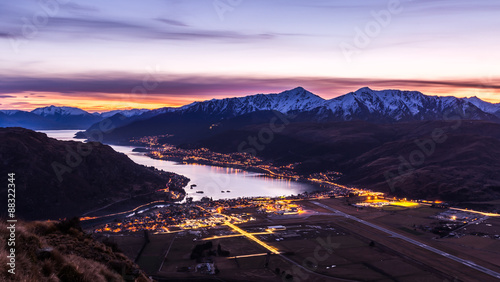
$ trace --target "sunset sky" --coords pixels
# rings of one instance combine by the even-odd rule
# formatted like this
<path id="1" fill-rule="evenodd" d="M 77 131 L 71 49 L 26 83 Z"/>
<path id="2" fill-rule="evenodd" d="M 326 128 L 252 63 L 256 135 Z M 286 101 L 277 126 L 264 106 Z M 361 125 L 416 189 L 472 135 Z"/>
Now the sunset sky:
<path id="1" fill-rule="evenodd" d="M 500 102 L 500 2 L 493 1 L 395 0 L 334 1 L 322 0 L 169 0 L 127 1 L 28 0 L 24 1 L 1 1 L 0 6 L 0 109 L 17 109 L 30 110 L 43 106 L 76 106 L 89 111 L 99 111 L 128 108 L 156 108 L 166 106 L 179 106 L 197 100 L 277 92 L 301 86 L 326 99 L 332 98 L 361 88 L 417 90 L 429 95 L 477 96 L 491 102 Z"/>

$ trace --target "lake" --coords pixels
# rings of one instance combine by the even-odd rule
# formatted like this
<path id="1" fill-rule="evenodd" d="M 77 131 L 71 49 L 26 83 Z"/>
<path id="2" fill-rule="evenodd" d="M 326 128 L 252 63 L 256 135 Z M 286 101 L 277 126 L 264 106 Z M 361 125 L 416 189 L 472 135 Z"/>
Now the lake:
<path id="1" fill-rule="evenodd" d="M 193 197 L 194 201 L 199 200 L 203 197 L 211 197 L 213 200 L 222 199 L 244 197 L 253 197 L 264 196 L 268 197 L 285 196 L 297 194 L 305 192 L 321 191 L 325 189 L 318 185 L 286 179 L 279 179 L 268 177 L 260 173 L 250 172 L 238 169 L 205 165 L 191 164 L 181 164 L 171 161 L 153 159 L 144 155 L 144 153 L 132 152 L 135 147 L 129 146 L 122 146 L 110 145 L 117 151 L 125 154 L 136 163 L 157 168 L 162 170 L 176 173 L 188 177 L 191 181 L 185 189 L 187 193 L 187 197 Z M 49 137 L 61 140 L 72 140 L 83 141 L 80 139 L 74 139 L 73 137 L 78 130 L 43 130 Z M 197 185 L 193 189 L 189 189 L 192 184 Z M 201 190 L 204 193 L 196 193 Z"/>

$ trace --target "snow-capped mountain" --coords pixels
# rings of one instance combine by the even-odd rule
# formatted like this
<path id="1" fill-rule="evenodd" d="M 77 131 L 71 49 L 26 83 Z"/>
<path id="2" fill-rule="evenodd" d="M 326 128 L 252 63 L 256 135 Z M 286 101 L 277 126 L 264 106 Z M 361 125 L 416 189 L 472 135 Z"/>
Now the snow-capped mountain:
<path id="1" fill-rule="evenodd" d="M 81 109 L 72 107 L 57 107 L 52 105 L 47 107 L 37 108 L 29 113 L 38 116 L 42 118 L 41 122 L 38 124 L 36 128 L 26 126 L 26 128 L 37 129 L 76 129 L 87 128 L 91 125 L 101 120 L 102 118 L 98 116 L 93 115 Z"/>
<path id="2" fill-rule="evenodd" d="M 495 104 L 484 101 L 475 96 L 474 97 L 466 98 L 462 98 L 473 104 L 484 112 L 494 114 L 499 117 L 500 117 L 500 103 Z"/>
<path id="3" fill-rule="evenodd" d="M 31 112 L 31 113 L 46 117 L 49 116 L 59 115 L 64 116 L 69 116 L 86 115 L 90 115 L 89 113 L 81 109 L 72 107 L 57 107 L 52 105 L 47 107 L 38 108 L 32 111 Z"/>
<path id="4" fill-rule="evenodd" d="M 0 112 L 4 114 L 9 116 L 14 115 L 17 113 L 22 112 L 19 110 L 0 110 Z"/>
<path id="5" fill-rule="evenodd" d="M 319 121 L 338 121 L 361 120 L 376 122 L 390 122 L 420 120 L 441 120 L 446 119 L 454 113 L 461 112 L 468 112 L 464 118 L 475 119 L 496 120 L 495 114 L 497 105 L 479 100 L 474 103 L 466 99 L 453 97 L 429 96 L 416 91 L 386 90 L 376 91 L 366 87 L 350 93 L 328 100 L 322 98 L 300 87 L 294 89 L 275 94 L 260 94 L 236 98 L 214 99 L 202 102 L 196 102 L 177 109 L 176 111 L 182 113 L 196 112 L 224 118 L 229 118 L 263 110 L 273 110 L 285 113 L 299 114 L 303 119 Z M 480 107 L 476 105 L 480 103 Z"/>
<path id="6" fill-rule="evenodd" d="M 323 107 L 322 112 L 324 116 L 318 118 L 340 120 L 361 120 L 389 122 L 399 121 L 422 120 L 441 120 L 449 118 L 455 112 L 468 113 L 465 118 L 474 119 L 484 119 L 489 120 L 494 118 L 488 113 L 486 113 L 465 99 L 453 97 L 428 96 L 416 91 L 386 90 L 376 91 L 366 87 L 336 98 L 327 101 Z"/>
<path id="7" fill-rule="evenodd" d="M 104 118 L 107 118 L 112 116 L 116 114 L 120 114 L 126 117 L 128 117 L 137 116 L 149 111 L 151 111 L 148 109 L 132 109 L 128 110 L 115 110 L 106 112 L 98 113 L 94 113 Z"/>
<path id="8" fill-rule="evenodd" d="M 325 101 L 324 99 L 308 91 L 301 87 L 298 87 L 291 90 L 285 91 L 278 94 L 260 94 L 242 97 L 220 99 L 216 99 L 200 102 L 195 102 L 180 108 L 177 110 L 185 113 L 194 112 L 200 112 L 209 113 L 213 115 L 228 117 L 232 117 L 258 111 L 269 110 L 273 110 L 285 113 L 299 111 L 307 111 L 324 105 Z"/>
<path id="9" fill-rule="evenodd" d="M 181 108 L 164 107 L 162 108 L 160 108 L 146 111 L 145 113 L 141 114 L 141 117 L 150 117 L 166 113 L 173 112 L 174 112 L 180 109 Z"/>

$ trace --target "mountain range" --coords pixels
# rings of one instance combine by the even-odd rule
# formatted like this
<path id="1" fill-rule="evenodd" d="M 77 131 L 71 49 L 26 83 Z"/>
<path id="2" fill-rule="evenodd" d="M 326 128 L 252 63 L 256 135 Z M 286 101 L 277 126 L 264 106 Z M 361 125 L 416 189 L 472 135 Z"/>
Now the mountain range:
<path id="1" fill-rule="evenodd" d="M 215 99 L 202 102 L 196 102 L 179 109 L 180 112 L 202 112 L 223 117 L 232 117 L 258 111 L 272 110 L 287 114 L 297 114 L 307 116 L 318 121 L 337 121 L 368 120 L 374 122 L 392 122 L 416 120 L 439 120 L 444 119 L 447 112 L 458 109 L 463 112 L 469 112 L 471 119 L 491 120 L 500 121 L 500 104 L 494 104 L 483 101 L 476 97 L 464 98 L 433 96 L 428 96 L 416 91 L 386 90 L 376 91 L 366 87 L 350 93 L 328 100 L 322 98 L 300 87 L 296 88 L 277 94 L 260 94 L 238 98 Z"/>
<path id="2" fill-rule="evenodd" d="M 367 121 L 372 123 L 385 124 L 404 122 L 442 120 L 457 119 L 480 120 L 496 122 L 500 122 L 500 104 L 494 104 L 483 101 L 476 97 L 470 98 L 465 98 L 430 96 L 414 91 L 388 90 L 377 91 L 365 88 L 328 100 L 322 98 L 300 87 L 276 94 L 260 94 L 243 97 L 216 99 L 192 103 L 179 108 L 164 108 L 146 112 L 140 115 L 125 117 L 118 114 L 109 118 L 114 130 L 104 135 L 103 141 L 111 143 L 127 143 L 130 139 L 144 136 L 161 135 L 171 135 L 169 143 L 176 145 L 195 142 L 202 139 L 219 134 L 223 131 L 251 124 L 257 124 L 271 120 L 274 116 L 273 112 L 279 112 L 294 122 L 320 122 Z M 102 126 L 97 122 L 85 132 L 77 135 L 82 138 L 89 138 L 92 132 Z"/>
<path id="3" fill-rule="evenodd" d="M 362 120 L 378 123 L 388 123 L 406 121 L 429 120 L 445 120 L 451 111 L 465 113 L 468 119 L 500 122 L 500 104 L 489 103 L 476 97 L 464 98 L 433 96 L 428 96 L 416 91 L 386 90 L 376 91 L 366 87 L 332 99 L 326 100 L 300 87 L 275 94 L 259 94 L 242 97 L 215 99 L 193 103 L 177 108 L 163 108 L 152 110 L 143 109 L 117 110 L 100 113 L 90 113 L 77 108 L 52 106 L 36 109 L 30 112 L 14 110 L 0 110 L 0 127 L 6 127 L 19 126 L 31 129 L 85 129 L 107 118 L 119 119 L 119 126 L 123 126 L 139 120 L 146 120 L 164 114 L 190 115 L 195 114 L 211 117 L 214 121 L 231 118 L 254 112 L 265 111 L 278 111 L 284 114 L 289 114 L 301 120 L 324 122 Z"/>

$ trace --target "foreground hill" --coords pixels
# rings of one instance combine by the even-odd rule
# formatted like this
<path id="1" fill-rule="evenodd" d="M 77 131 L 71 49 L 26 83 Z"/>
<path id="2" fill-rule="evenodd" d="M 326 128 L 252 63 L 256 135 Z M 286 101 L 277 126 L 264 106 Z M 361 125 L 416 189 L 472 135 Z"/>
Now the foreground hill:
<path id="1" fill-rule="evenodd" d="M 111 244 L 107 245 L 94 240 L 91 236 L 84 234 L 78 225 L 78 221 L 66 221 L 62 222 L 16 222 L 16 246 L 14 274 L 8 272 L 10 259 L 10 254 L 5 247 L 0 249 L 0 260 L 1 264 L 0 281 L 75 281 L 84 282 L 107 281 L 136 281 L 141 282 L 150 281 L 142 270 Z M 3 220 L 0 224 L 0 241 L 3 246 L 7 246 L 6 240 L 9 236 L 8 226 Z"/>
<path id="2" fill-rule="evenodd" d="M 165 172 L 146 167 L 135 163 L 124 154 L 116 152 L 109 146 L 98 143 L 86 143 L 71 141 L 61 141 L 50 138 L 45 134 L 21 128 L 0 128 L 0 173 L 3 177 L 1 191 L 2 199 L 7 197 L 7 173 L 15 173 L 16 201 L 17 216 L 27 219 L 56 219 L 62 217 L 80 216 L 85 212 L 121 200 L 144 194 L 152 193 L 157 190 L 163 188 L 168 184 L 171 190 L 176 190 L 184 194 L 182 187 L 187 184 L 188 179 L 173 173 Z M 0 215 L 4 214 L 7 210 L 1 210 Z"/>
<path id="3" fill-rule="evenodd" d="M 269 124 L 249 125 L 238 129 L 230 130 L 198 142 L 196 146 L 209 148 L 215 151 L 226 152 L 255 149 L 257 156 L 271 160 L 277 164 L 299 163 L 296 168 L 299 173 L 306 174 L 330 170 L 343 172 L 341 182 L 348 184 L 390 193 L 394 195 L 462 202 L 472 200 L 479 200 L 483 201 L 500 199 L 500 128 L 500 124 L 491 122 L 464 120 L 429 121 L 389 124 L 376 124 L 364 122 L 292 123 L 285 126 L 281 132 L 275 132 L 271 141 L 262 142 L 253 148 L 248 141 L 252 136 L 257 138 L 262 129 L 269 128 Z"/>

